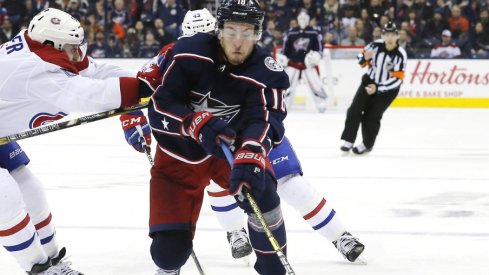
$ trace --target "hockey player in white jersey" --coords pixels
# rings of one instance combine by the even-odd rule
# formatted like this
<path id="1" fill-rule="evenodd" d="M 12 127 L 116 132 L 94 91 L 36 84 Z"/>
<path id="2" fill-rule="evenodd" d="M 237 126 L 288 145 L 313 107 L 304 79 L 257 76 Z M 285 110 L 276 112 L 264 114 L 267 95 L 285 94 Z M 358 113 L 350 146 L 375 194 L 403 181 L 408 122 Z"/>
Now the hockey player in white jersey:
<path id="1" fill-rule="evenodd" d="M 364 245 L 347 231 L 345 226 L 338 215 L 329 202 L 315 190 L 306 178 L 302 176 L 302 168 L 289 140 L 285 137 L 282 144 L 272 150 L 269 157 L 273 167 L 278 183 L 277 190 L 281 199 L 295 208 L 314 230 L 331 242 L 345 258 L 352 262 L 357 261 L 364 249 Z M 228 191 L 211 181 L 207 191 L 212 208 L 220 224 L 227 232 L 228 241 L 231 247 L 231 253 L 234 258 L 242 258 L 251 254 L 253 250 L 250 244 L 243 222 L 244 211 L 239 208 L 234 197 L 230 195 Z M 182 24 L 183 34 L 187 36 L 193 35 L 198 32 L 209 32 L 213 30 L 212 26 L 216 21 L 207 10 L 188 11 Z M 124 127 L 128 143 L 137 149 L 142 147 L 142 135 L 138 135 L 137 126 L 130 128 Z M 161 56 L 160 58 L 154 58 L 152 62 L 165 58 Z"/>
<path id="2" fill-rule="evenodd" d="M 84 33 L 79 22 L 70 15 L 62 11 L 50 8 L 39 13 L 31 21 L 27 30 L 23 30 L 10 41 L 0 46 L 0 115 L 2 119 L 0 126 L 0 136 L 6 136 L 30 128 L 34 128 L 62 118 L 72 111 L 89 112 L 99 112 L 137 104 L 140 98 L 148 96 L 162 79 L 159 70 L 148 72 L 129 72 L 114 66 L 98 63 L 84 55 Z M 29 274 L 83 274 L 70 268 L 70 262 L 62 260 L 67 250 L 58 246 L 52 218 L 41 182 L 30 171 L 26 166 L 30 160 L 25 153 L 15 141 L 0 147 L 0 243 L 16 260 L 22 269 Z"/>
<path id="3" fill-rule="evenodd" d="M 286 103 L 289 108 L 293 102 L 296 90 L 301 79 L 305 78 L 308 87 L 311 92 L 318 111 L 322 113 L 326 110 L 326 105 L 327 95 L 319 76 L 318 65 L 322 58 L 321 53 L 323 48 L 322 43 L 322 36 L 319 31 L 309 25 L 309 15 L 303 11 L 298 14 L 297 21 L 300 26 L 289 30 L 284 34 L 284 45 L 282 53 L 277 53 L 276 59 L 284 68 L 289 77 L 291 87 L 286 98 Z"/>

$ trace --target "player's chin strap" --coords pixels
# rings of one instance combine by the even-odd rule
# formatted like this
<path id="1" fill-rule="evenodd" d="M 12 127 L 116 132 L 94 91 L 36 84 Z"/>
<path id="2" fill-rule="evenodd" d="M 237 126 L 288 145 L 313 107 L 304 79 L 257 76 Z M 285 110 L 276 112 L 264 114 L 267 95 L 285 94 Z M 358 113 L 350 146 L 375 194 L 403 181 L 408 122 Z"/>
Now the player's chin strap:
<path id="1" fill-rule="evenodd" d="M 144 102 L 127 108 L 120 108 L 89 115 L 82 117 L 76 118 L 66 121 L 59 122 L 57 123 L 53 123 L 14 134 L 4 137 L 0 137 L 0 146 L 11 142 L 45 134 L 64 129 L 69 128 L 83 124 L 92 122 L 112 117 L 131 112 L 137 110 L 145 108 L 148 106 L 148 102 Z"/>
<path id="2" fill-rule="evenodd" d="M 296 275 L 292 268 L 282 249 L 265 220 L 261 211 L 255 200 L 247 188 L 243 185 L 242 191 L 248 200 L 253 210 L 265 232 L 268 239 L 273 248 L 286 271 L 288 275 Z M 221 140 L 220 145 L 227 159 L 232 169 L 233 165 L 233 160 L 234 158 L 226 142 L 222 141 Z"/>
<path id="3" fill-rule="evenodd" d="M 154 160 L 150 152 L 150 146 L 146 143 L 146 139 L 144 137 L 141 127 L 137 124 L 136 129 L 140 135 L 139 141 L 141 142 L 142 146 L 147 157 L 152 167 L 154 164 Z M 191 255 L 198 270 L 200 275 L 205 275 L 205 273 L 193 249 L 192 250 Z"/>

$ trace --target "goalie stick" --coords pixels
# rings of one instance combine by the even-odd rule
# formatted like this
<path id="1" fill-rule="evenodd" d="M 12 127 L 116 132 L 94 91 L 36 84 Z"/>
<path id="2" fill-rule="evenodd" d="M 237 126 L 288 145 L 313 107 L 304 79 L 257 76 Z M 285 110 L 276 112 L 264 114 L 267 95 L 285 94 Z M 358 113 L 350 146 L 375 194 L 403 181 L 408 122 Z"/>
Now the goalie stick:
<path id="1" fill-rule="evenodd" d="M 59 122 L 46 125 L 23 131 L 16 134 L 9 135 L 4 137 L 0 137 L 0 146 L 11 142 L 20 140 L 41 135 L 69 128 L 83 124 L 92 122 L 112 117 L 131 112 L 137 110 L 145 108 L 148 106 L 148 102 L 144 102 L 130 107 L 124 108 L 115 109 L 98 113 L 76 118 L 66 121 Z"/>
<path id="2" fill-rule="evenodd" d="M 140 136 L 140 141 L 141 143 L 147 158 L 152 167 L 154 164 L 154 160 L 150 152 L 150 146 L 146 144 L 146 140 L 144 137 L 142 129 L 140 125 L 137 125 L 136 128 Z M 193 249 L 192 250 L 191 257 L 192 257 L 200 275 L 205 275 L 205 273 Z"/>
<path id="3" fill-rule="evenodd" d="M 288 275 L 296 275 L 292 268 L 281 247 L 266 222 L 260 209 L 255 200 L 247 188 L 243 186 L 242 191 L 248 200 L 254 212 L 257 216 L 266 234 L 269 241 L 286 271 Z M 233 156 L 226 142 L 220 141 L 221 147 L 227 159 L 232 169 L 233 165 Z"/>

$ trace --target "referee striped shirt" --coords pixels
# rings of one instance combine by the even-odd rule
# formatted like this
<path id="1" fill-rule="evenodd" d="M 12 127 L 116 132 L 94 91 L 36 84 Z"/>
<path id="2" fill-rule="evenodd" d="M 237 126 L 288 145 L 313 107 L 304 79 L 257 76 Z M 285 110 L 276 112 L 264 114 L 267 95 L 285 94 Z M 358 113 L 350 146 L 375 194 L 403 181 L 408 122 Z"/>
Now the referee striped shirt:
<path id="1" fill-rule="evenodd" d="M 368 67 L 367 75 L 373 80 L 377 86 L 377 91 L 381 93 L 399 88 L 404 78 L 407 59 L 407 55 L 404 49 L 399 46 L 389 52 L 385 47 L 384 39 L 379 39 L 368 44 L 357 57 L 359 64 L 363 67 Z M 364 54 L 370 51 L 376 52 L 370 60 L 366 60 Z"/>

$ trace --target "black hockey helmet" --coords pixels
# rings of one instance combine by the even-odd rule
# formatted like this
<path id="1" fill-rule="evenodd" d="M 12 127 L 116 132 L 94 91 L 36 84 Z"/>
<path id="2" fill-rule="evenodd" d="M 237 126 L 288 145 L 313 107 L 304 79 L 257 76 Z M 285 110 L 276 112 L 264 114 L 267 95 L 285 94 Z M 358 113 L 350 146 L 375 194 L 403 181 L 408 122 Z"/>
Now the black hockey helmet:
<path id="1" fill-rule="evenodd" d="M 223 28 L 225 22 L 239 22 L 248 23 L 254 25 L 255 29 L 257 33 L 258 39 L 261 37 L 262 29 L 262 25 L 264 18 L 265 12 L 261 8 L 257 0 L 223 0 L 223 1 L 217 10 L 217 20 L 219 29 Z"/>
<path id="2" fill-rule="evenodd" d="M 393 32 L 397 34 L 398 34 L 398 31 L 396 26 L 394 22 L 389 21 L 389 22 L 385 24 L 382 30 L 382 33 Z"/>

